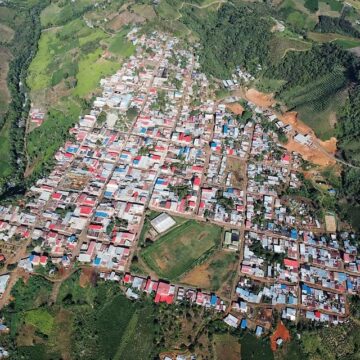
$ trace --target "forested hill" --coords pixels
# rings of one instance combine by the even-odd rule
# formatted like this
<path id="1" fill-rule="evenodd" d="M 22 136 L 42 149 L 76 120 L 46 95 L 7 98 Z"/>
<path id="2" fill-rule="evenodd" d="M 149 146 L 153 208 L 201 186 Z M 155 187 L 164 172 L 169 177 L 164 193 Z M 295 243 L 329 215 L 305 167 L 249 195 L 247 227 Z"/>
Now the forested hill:
<path id="1" fill-rule="evenodd" d="M 267 65 L 270 51 L 271 29 L 274 23 L 271 18 L 263 14 L 262 8 L 239 5 L 235 6 L 229 2 L 220 7 L 216 14 L 208 17 L 202 17 L 200 22 L 195 9 L 190 7 L 186 7 L 184 19 L 184 23 L 200 36 L 201 41 L 204 45 L 201 54 L 201 59 L 204 71 L 218 78 L 223 78 L 230 75 L 234 70 L 236 66 L 241 64 L 251 72 L 255 72 L 259 65 Z"/>

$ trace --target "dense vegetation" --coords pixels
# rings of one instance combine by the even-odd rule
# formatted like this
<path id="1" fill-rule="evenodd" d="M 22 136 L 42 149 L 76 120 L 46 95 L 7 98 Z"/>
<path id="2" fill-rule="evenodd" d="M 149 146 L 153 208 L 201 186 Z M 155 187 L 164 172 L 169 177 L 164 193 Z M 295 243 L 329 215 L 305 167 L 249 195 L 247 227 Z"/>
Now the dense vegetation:
<path id="1" fill-rule="evenodd" d="M 258 65 L 265 65 L 270 50 L 269 45 L 271 37 L 270 29 L 273 24 L 273 20 L 268 17 L 263 16 L 260 5 L 256 7 L 239 4 L 236 6 L 230 3 L 226 3 L 215 13 L 211 13 L 207 16 L 199 17 L 196 8 L 190 7 L 184 8 L 184 23 L 192 30 L 199 35 L 203 48 L 201 52 L 201 60 L 204 71 L 219 78 L 223 78 L 230 75 L 234 70 L 236 66 L 240 65 L 252 72 L 259 70 Z"/>
<path id="2" fill-rule="evenodd" d="M 315 30 L 319 32 L 330 33 L 332 32 L 355 37 L 360 37 L 360 31 L 359 31 L 353 27 L 352 23 L 348 20 L 342 17 L 333 17 L 327 16 L 321 15 L 323 16 L 319 16 L 319 21 L 315 28 Z"/>
<path id="3" fill-rule="evenodd" d="M 176 305 L 154 304 L 152 298 L 143 298 L 137 302 L 130 301 L 125 297 L 117 284 L 109 282 L 97 282 L 95 277 L 87 284 L 79 282 L 79 273 L 76 273 L 62 283 L 56 300 L 53 304 L 48 301 L 52 290 L 52 284 L 39 276 L 33 276 L 25 283 L 20 279 L 13 288 L 12 295 L 17 298 L 1 311 L 1 315 L 5 317 L 5 322 L 11 329 L 10 333 L 1 335 L 1 344 L 10 351 L 11 358 L 27 360 L 37 359 L 42 360 L 68 359 L 105 360 L 111 359 L 144 360 L 157 359 L 160 352 L 172 349 L 190 350 L 209 358 L 223 355 L 218 353 L 214 345 L 226 340 L 230 341 L 228 350 L 231 355 L 232 347 L 239 348 L 239 342 L 243 344 L 242 352 L 251 354 L 251 358 L 261 358 L 265 353 L 270 360 L 272 356 L 268 339 L 257 340 L 254 336 L 247 333 L 231 329 L 221 321 L 223 315 L 186 303 L 181 303 Z M 216 335 L 227 334 L 226 339 Z"/>
<path id="4" fill-rule="evenodd" d="M 36 52 L 38 40 L 40 36 L 41 27 L 39 17 L 41 11 L 50 1 L 36 1 L 31 5 L 19 1 L 15 1 L 6 5 L 9 9 L 13 9 L 22 14 L 23 21 L 16 28 L 15 35 L 11 47 L 11 51 L 14 57 L 10 64 L 8 75 L 8 85 L 11 96 L 11 102 L 5 115 L 0 125 L 0 129 L 7 127 L 9 130 L 7 134 L 9 146 L 2 149 L 2 156 L 9 159 L 7 164 L 12 169 L 4 168 L 0 168 L 0 192 L 10 185 L 10 187 L 22 180 L 26 164 L 24 149 L 25 124 L 30 105 L 27 95 L 26 79 L 27 71 L 29 65 Z M 11 177 L 3 177 L 10 173 L 12 173 Z"/>

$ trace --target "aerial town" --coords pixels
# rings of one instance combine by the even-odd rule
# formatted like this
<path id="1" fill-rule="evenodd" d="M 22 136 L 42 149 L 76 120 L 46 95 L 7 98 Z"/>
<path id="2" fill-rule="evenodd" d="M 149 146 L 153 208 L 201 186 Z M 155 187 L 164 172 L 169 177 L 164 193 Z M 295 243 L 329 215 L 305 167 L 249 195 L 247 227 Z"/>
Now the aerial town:
<path id="1" fill-rule="evenodd" d="M 17 270 L 0 276 L 1 305 L 9 300 L 11 288 L 22 272 L 33 274 L 53 263 L 58 268 L 93 267 L 104 281 L 118 282 L 128 298 L 136 300 L 144 294 L 153 297 L 155 303 L 189 302 L 223 314 L 225 323 L 234 328 L 249 329 L 260 337 L 270 328 L 273 310 L 281 311 L 281 318 L 296 322 L 301 317 L 317 322 L 337 324 L 343 322 L 349 314 L 348 295 L 360 293 L 360 258 L 354 245 L 355 235 L 349 231 L 337 232 L 332 214 L 321 215 L 300 198 L 287 196 L 299 188 L 304 180 L 301 170 L 305 163 L 300 154 L 288 151 L 282 145 L 280 137 L 288 136 L 305 146 L 312 146 L 312 137 L 297 133 L 291 126 L 280 121 L 274 112 L 262 109 L 250 102 L 242 102 L 241 111 L 234 113 L 229 105 L 240 100 L 235 97 L 216 100 L 210 81 L 200 71 L 200 65 L 194 49 L 184 49 L 178 39 L 162 33 L 142 34 L 135 28 L 126 36 L 136 47 L 136 54 L 128 59 L 117 73 L 101 80 L 102 95 L 97 97 L 89 114 L 80 118 L 64 146 L 56 152 L 54 169 L 30 189 L 22 203 L 0 206 L 0 238 L 4 244 L 0 261 L 17 263 Z M 157 236 L 165 234 L 175 227 L 177 218 L 190 219 L 201 224 L 213 224 L 221 228 L 221 248 L 239 255 L 234 285 L 228 298 L 223 298 L 209 290 L 190 287 L 182 283 L 173 283 L 154 275 L 132 272 L 131 268 L 149 212 L 157 215 L 150 220 L 151 231 Z M 219 86 L 236 89 L 237 82 L 250 80 L 252 76 L 238 68 L 232 79 L 223 81 Z M 31 121 L 40 126 L 45 115 L 39 110 L 31 112 Z"/>

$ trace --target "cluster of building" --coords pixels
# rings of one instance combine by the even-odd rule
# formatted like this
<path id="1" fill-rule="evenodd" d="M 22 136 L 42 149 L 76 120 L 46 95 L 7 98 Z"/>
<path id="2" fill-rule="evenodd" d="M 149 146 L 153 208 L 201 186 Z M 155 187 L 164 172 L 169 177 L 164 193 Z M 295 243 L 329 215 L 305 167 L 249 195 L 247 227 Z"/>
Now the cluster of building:
<path id="1" fill-rule="evenodd" d="M 282 318 L 294 321 L 300 316 L 319 321 L 340 322 L 348 313 L 346 295 L 359 292 L 360 260 L 354 236 L 350 234 L 326 235 L 310 204 L 296 197 L 282 196 L 289 189 L 295 190 L 302 186 L 301 157 L 296 153 L 287 151 L 280 144 L 277 128 L 285 132 L 292 130 L 280 124 L 276 116 L 249 103 L 242 104 L 252 116 L 245 118 L 230 111 L 226 103 L 211 101 L 208 79 L 199 70 L 198 58 L 189 50 L 182 49 L 177 39 L 160 33 L 140 36 L 134 29 L 127 36 L 136 46 L 136 55 L 129 57 L 117 73 L 101 81 L 102 94 L 95 99 L 92 110 L 71 129 L 71 138 L 55 155 L 56 164 L 48 176 L 37 181 L 20 206 L 0 206 L 0 240 L 7 242 L 26 238 L 32 248 L 31 254 L 19 262 L 19 266 L 28 271 L 52 263 L 67 267 L 74 261 L 97 268 L 103 278 L 118 281 L 122 273 L 127 296 L 136 300 L 143 293 L 152 294 L 156 302 L 174 303 L 184 301 L 221 311 L 225 310 L 225 303 L 215 295 L 127 273 L 144 221 L 145 212 L 148 208 L 163 212 L 151 225 L 161 234 L 175 224 L 167 214 L 191 217 L 199 221 L 209 221 L 226 228 L 223 247 L 240 253 L 240 276 L 231 308 L 235 315 L 229 314 L 225 320 L 230 326 L 251 327 L 260 336 L 271 318 L 273 306 L 282 308 Z M 226 81 L 225 86 L 230 88 L 237 85 L 236 78 Z M 237 74 L 245 80 L 252 76 L 239 69 Z M 5 290 L 7 281 L 1 281 Z"/>
<path id="2" fill-rule="evenodd" d="M 127 287 L 126 296 L 132 299 L 138 299 L 143 292 L 147 295 L 153 295 L 155 303 L 164 303 L 171 304 L 181 302 L 188 302 L 191 304 L 200 306 L 218 311 L 226 311 L 226 305 L 224 301 L 219 298 L 216 294 L 212 293 L 204 292 L 198 289 L 186 288 L 182 286 L 175 285 L 159 280 L 154 280 L 149 277 L 145 278 L 144 277 L 136 276 L 126 273 L 122 280 L 123 284 Z"/>

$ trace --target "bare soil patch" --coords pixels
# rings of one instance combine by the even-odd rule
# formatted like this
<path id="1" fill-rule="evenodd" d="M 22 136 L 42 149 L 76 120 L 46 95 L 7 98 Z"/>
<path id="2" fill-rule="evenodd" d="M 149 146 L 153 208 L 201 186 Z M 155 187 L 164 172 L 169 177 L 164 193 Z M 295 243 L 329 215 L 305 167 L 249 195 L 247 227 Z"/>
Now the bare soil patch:
<path id="1" fill-rule="evenodd" d="M 205 263 L 198 266 L 187 274 L 181 279 L 181 282 L 191 285 L 196 287 L 205 289 L 210 288 L 211 284 L 211 274 L 208 268 L 209 267 L 209 263 Z"/>
<path id="2" fill-rule="evenodd" d="M 337 150 L 337 140 L 335 137 L 331 137 L 329 140 L 323 141 L 319 140 L 320 145 L 327 151 L 332 154 L 335 154 Z"/>
<path id="3" fill-rule="evenodd" d="M 300 144 L 290 138 L 288 142 L 284 147 L 288 150 L 297 152 L 301 154 L 305 160 L 310 161 L 317 165 L 324 166 L 332 165 L 337 162 L 331 157 L 336 151 L 336 145 L 337 141 L 335 137 L 325 141 L 321 141 L 321 140 L 317 138 L 313 130 L 299 119 L 297 112 L 288 112 L 281 115 L 278 115 L 278 117 L 283 123 L 291 125 L 296 132 L 304 135 L 311 134 L 314 140 L 325 151 L 321 151 L 321 149 L 315 146 L 308 146 Z"/>
<path id="4" fill-rule="evenodd" d="M 43 341 L 40 337 L 36 335 L 36 327 L 32 325 L 26 325 L 24 324 L 20 329 L 19 333 L 16 340 L 17 346 L 32 346 L 35 344 L 42 343 Z"/>
<path id="5" fill-rule="evenodd" d="M 243 111 L 244 113 L 244 108 L 238 103 L 231 103 L 226 105 L 227 108 L 236 115 L 242 115 Z"/>
<path id="6" fill-rule="evenodd" d="M 336 160 L 332 158 L 324 151 L 324 152 L 317 148 L 304 145 L 300 144 L 292 139 L 289 139 L 287 144 L 283 145 L 288 151 L 292 151 L 301 154 L 304 159 L 313 163 L 317 165 L 325 167 L 328 166 L 336 164 Z"/>
<path id="7" fill-rule="evenodd" d="M 83 268 L 80 275 L 79 281 L 79 285 L 84 288 L 88 286 L 89 285 L 94 283 L 94 278 L 96 281 L 96 274 L 93 268 Z"/>
<path id="8" fill-rule="evenodd" d="M 272 106 L 272 105 L 276 103 L 276 102 L 273 98 L 273 94 L 268 94 L 262 93 L 254 89 L 250 89 L 246 91 L 245 95 L 247 99 L 247 100 L 252 102 L 256 105 L 263 108 L 267 108 Z"/>
<path id="9" fill-rule="evenodd" d="M 332 128 L 335 128 L 337 121 L 337 119 L 336 112 L 331 112 L 329 115 L 329 123 Z"/>
<path id="10" fill-rule="evenodd" d="M 290 124 L 294 129 L 296 131 L 304 134 L 304 135 L 309 133 L 313 134 L 313 130 L 307 125 L 301 121 L 298 117 L 298 113 L 293 111 L 291 112 L 287 112 L 281 115 L 279 113 L 278 117 L 282 122 L 286 124 Z"/>
<path id="11" fill-rule="evenodd" d="M 277 347 L 276 341 L 280 338 L 285 342 L 290 341 L 290 334 L 288 330 L 282 322 L 280 321 L 278 324 L 276 329 L 270 339 L 271 343 L 271 349 L 274 351 L 276 351 Z"/>
<path id="12" fill-rule="evenodd" d="M 243 185 L 244 180 L 246 176 L 245 171 L 246 167 L 243 161 L 242 161 L 235 157 L 230 157 L 230 155 L 227 159 L 226 170 L 226 172 L 231 172 L 232 174 L 231 181 L 231 185 L 234 187 L 241 188 Z"/>
<path id="13" fill-rule="evenodd" d="M 337 227 L 336 224 L 336 219 L 334 215 L 325 215 L 325 220 L 326 230 L 330 232 L 336 232 Z"/>

